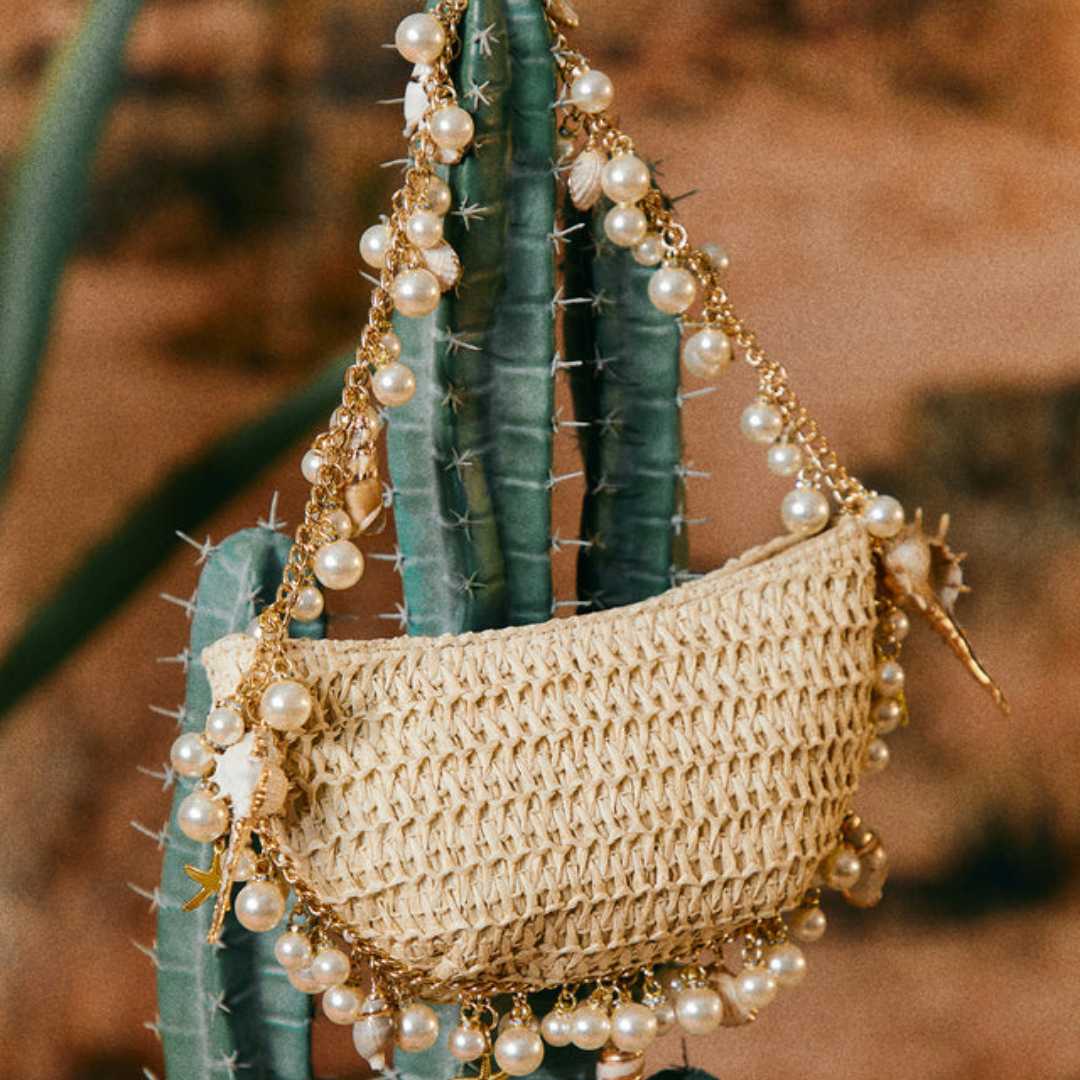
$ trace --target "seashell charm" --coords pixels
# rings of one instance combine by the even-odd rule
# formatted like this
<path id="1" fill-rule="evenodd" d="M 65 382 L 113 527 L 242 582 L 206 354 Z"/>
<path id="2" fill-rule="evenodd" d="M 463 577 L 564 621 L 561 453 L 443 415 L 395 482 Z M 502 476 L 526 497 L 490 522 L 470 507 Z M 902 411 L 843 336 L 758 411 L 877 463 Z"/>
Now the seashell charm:
<path id="1" fill-rule="evenodd" d="M 451 245 L 444 242 L 432 248 L 422 251 L 423 259 L 428 269 L 432 271 L 438 279 L 444 292 L 449 290 L 457 284 L 461 276 L 461 263 L 455 251 Z"/>
<path id="2" fill-rule="evenodd" d="M 640 1080 L 644 1071 L 644 1052 L 627 1052 L 619 1050 L 609 1044 L 600 1051 L 596 1071 L 596 1080 Z"/>
<path id="3" fill-rule="evenodd" d="M 592 207 L 598 200 L 602 192 L 601 178 L 606 159 L 606 155 L 594 150 L 587 149 L 578 155 L 571 167 L 568 185 L 571 200 L 577 209 L 586 210 Z"/>

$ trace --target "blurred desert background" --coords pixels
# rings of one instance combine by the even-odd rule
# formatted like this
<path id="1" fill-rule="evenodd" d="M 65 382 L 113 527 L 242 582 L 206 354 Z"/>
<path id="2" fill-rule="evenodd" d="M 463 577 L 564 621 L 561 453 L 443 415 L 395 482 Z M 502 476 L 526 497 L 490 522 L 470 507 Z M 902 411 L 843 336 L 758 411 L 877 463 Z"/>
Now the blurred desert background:
<path id="1" fill-rule="evenodd" d="M 830 933 L 808 949 L 810 977 L 748 1028 L 686 1043 L 688 1059 L 727 1080 L 1080 1079 L 1080 574 L 1080 4 L 1063 0 L 582 0 L 575 43 L 616 82 L 616 111 L 673 196 L 694 239 L 720 241 L 731 253 L 730 294 L 856 473 L 934 516 L 947 510 L 974 589 L 958 612 L 1015 707 L 1005 720 L 929 633 L 919 628 L 906 650 L 914 722 L 890 738 L 892 765 L 867 783 L 856 806 L 885 839 L 894 868 L 882 907 L 867 914 L 829 903 Z M 149 0 L 131 37 L 122 95 L 107 129 L 78 250 L 66 273 L 41 381 L 0 513 L 0 648 L 14 641 L 26 616 L 138 499 L 199 449 L 297 387 L 323 360 L 353 344 L 367 306 L 355 240 L 387 204 L 396 174 L 379 163 L 400 156 L 400 110 L 376 102 L 401 95 L 407 68 L 384 44 L 413 5 L 393 0 Z M 166 818 L 169 796 L 156 776 L 175 732 L 162 710 L 182 700 L 181 652 L 188 632 L 182 609 L 158 596 L 189 597 L 196 584 L 195 552 L 178 542 L 170 564 L 80 652 L 4 717 L 0 731 L 0 1077 L 22 1080 L 122 1080 L 162 1074 L 151 963 L 152 897 L 161 857 L 152 835 Z M 775 531 L 784 487 L 737 436 L 737 415 L 755 392 L 750 371 L 732 369 L 712 395 L 687 404 L 687 460 L 714 476 L 691 487 L 693 565 L 707 569 Z M 53 51 L 75 30 L 88 5 L 70 0 L 0 0 L 0 182 L 12 174 Z M 267 516 L 276 491 L 279 516 L 294 524 L 304 496 L 298 445 L 285 445 L 255 486 L 199 531 L 216 539 Z M 351 634 L 385 633 L 395 582 L 383 563 Z M 319 1075 L 358 1076 L 361 1066 L 344 1036 L 318 1028 Z M 651 1051 L 651 1068 L 682 1062 L 684 1046 L 673 1034 Z M 562 530 L 572 533 L 577 512 L 565 497 Z"/>

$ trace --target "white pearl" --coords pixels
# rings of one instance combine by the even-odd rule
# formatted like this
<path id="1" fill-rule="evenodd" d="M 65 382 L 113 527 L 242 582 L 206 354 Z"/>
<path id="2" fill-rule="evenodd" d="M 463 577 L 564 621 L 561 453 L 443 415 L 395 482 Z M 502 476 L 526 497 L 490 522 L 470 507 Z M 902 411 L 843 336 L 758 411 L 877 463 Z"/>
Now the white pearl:
<path id="1" fill-rule="evenodd" d="M 896 641 L 902 641 L 907 637 L 910 630 L 910 619 L 906 612 L 900 609 L 893 609 L 881 622 L 881 630 L 884 635 Z"/>
<path id="2" fill-rule="evenodd" d="M 642 210 L 636 206 L 626 205 L 616 205 L 607 212 L 604 221 L 604 231 L 609 240 L 618 246 L 631 247 L 643 239 L 647 231 L 647 220 Z"/>
<path id="3" fill-rule="evenodd" d="M 320 993 L 324 989 L 322 984 L 313 977 L 309 967 L 293 969 L 286 972 L 289 983 L 300 992 L 310 995 Z"/>
<path id="4" fill-rule="evenodd" d="M 896 698 L 903 692 L 905 683 L 905 674 L 900 664 L 894 660 L 885 660 L 878 665 L 875 678 L 875 690 L 884 697 Z"/>
<path id="5" fill-rule="evenodd" d="M 429 270 L 422 268 L 415 268 L 403 272 L 394 279 L 391 288 L 391 294 L 396 310 L 403 315 L 412 318 L 422 317 L 431 313 L 438 305 L 442 291 L 437 277 Z"/>
<path id="6" fill-rule="evenodd" d="M 351 962 L 347 953 L 333 946 L 320 948 L 311 962 L 312 975 L 328 987 L 339 985 L 348 979 L 351 969 Z"/>
<path id="7" fill-rule="evenodd" d="M 802 467 L 802 452 L 797 444 L 784 440 L 773 442 L 767 449 L 767 466 L 774 474 L 785 477 L 795 475 Z"/>
<path id="8" fill-rule="evenodd" d="M 339 538 L 346 539 L 352 536 L 355 530 L 355 524 L 347 512 L 341 509 L 337 509 L 330 512 L 327 516 L 327 523 L 335 536 Z"/>
<path id="9" fill-rule="evenodd" d="M 400 357 L 402 350 L 402 345 L 400 339 L 393 331 L 389 331 L 381 337 L 379 345 L 386 356 L 389 360 L 395 360 Z"/>
<path id="10" fill-rule="evenodd" d="M 871 537 L 886 539 L 896 536 L 904 526 L 904 509 L 900 502 L 892 496 L 884 495 L 872 499 L 861 513 Z"/>
<path id="11" fill-rule="evenodd" d="M 791 933 L 802 941 L 809 943 L 816 942 L 822 938 L 827 928 L 827 917 L 820 907 L 814 905 L 797 908 L 788 918 Z"/>
<path id="12" fill-rule="evenodd" d="M 511 1076 L 526 1076 L 535 1071 L 541 1065 L 544 1055 L 543 1041 L 538 1033 L 525 1026 L 515 1024 L 505 1028 L 495 1041 L 494 1055 L 499 1068 Z"/>
<path id="13" fill-rule="evenodd" d="M 862 865 L 856 853 L 851 849 L 845 846 L 840 846 L 827 859 L 825 863 L 825 878 L 829 886 L 835 890 L 841 890 L 849 888 L 857 882 L 862 870 Z"/>
<path id="14" fill-rule="evenodd" d="M 647 165 L 635 155 L 630 153 L 620 153 L 610 159 L 603 168 L 601 175 L 601 183 L 604 193 L 615 203 L 629 204 L 638 202 L 651 188 L 651 176 Z"/>
<path id="15" fill-rule="evenodd" d="M 570 100 L 575 107 L 588 114 L 596 114 L 607 108 L 613 102 L 614 90 L 611 79 L 600 70 L 586 69 L 575 78 L 570 88 Z"/>
<path id="16" fill-rule="evenodd" d="M 240 890 L 235 899 L 235 913 L 238 920 L 244 927 L 254 932 L 265 932 L 271 930 L 281 922 L 286 910 L 286 897 L 282 889 L 273 881 L 253 881 L 248 883 Z"/>
<path id="17" fill-rule="evenodd" d="M 546 1014 L 541 1021 L 541 1034 L 548 1044 L 555 1047 L 563 1047 L 569 1045 L 572 1039 L 572 1030 L 569 1013 L 565 1011 L 556 1009 Z"/>
<path id="18" fill-rule="evenodd" d="M 359 1016 L 361 1004 L 359 995 L 353 987 L 338 985 L 325 990 L 322 1000 L 323 1010 L 326 1015 L 333 1023 L 342 1025 L 355 1023 Z"/>
<path id="19" fill-rule="evenodd" d="M 799 985 L 805 977 L 807 969 L 805 954 L 796 945 L 787 941 L 771 946 L 765 953 L 765 959 L 768 968 L 780 989 L 790 989 Z"/>
<path id="20" fill-rule="evenodd" d="M 421 249 L 433 248 L 443 241 L 443 220 L 441 216 L 431 210 L 419 210 L 412 213 L 407 220 L 405 229 L 407 237 L 412 244 Z"/>
<path id="21" fill-rule="evenodd" d="M 204 791 L 197 790 L 185 797 L 178 809 L 178 824 L 186 836 L 198 842 L 208 842 L 216 839 L 225 833 L 229 825 L 229 811 L 224 801 Z"/>
<path id="22" fill-rule="evenodd" d="M 429 1006 L 420 1002 L 414 1002 L 401 1010 L 397 1016 L 396 1044 L 404 1051 L 411 1053 L 421 1052 L 430 1048 L 438 1038 L 439 1026 L 437 1016 Z"/>
<path id="23" fill-rule="evenodd" d="M 652 276 L 648 285 L 649 299 L 658 310 L 667 314 L 680 314 L 686 311 L 693 303 L 696 293 L 695 280 L 690 272 L 680 267 L 661 267 Z"/>
<path id="24" fill-rule="evenodd" d="M 451 1031 L 448 1041 L 448 1046 L 451 1054 L 457 1061 L 470 1062 L 480 1057 L 486 1052 L 488 1045 L 488 1040 L 483 1030 L 477 1027 L 458 1026 Z"/>
<path id="25" fill-rule="evenodd" d="M 311 943 L 307 936 L 298 930 L 290 929 L 277 938 L 274 948 L 276 958 L 283 968 L 290 971 L 297 970 L 310 966 L 313 954 Z"/>
<path id="26" fill-rule="evenodd" d="M 319 477 L 319 473 L 324 463 L 323 455 L 317 450 L 313 448 L 304 453 L 301 463 L 301 470 L 302 474 L 309 484 L 317 484 Z"/>
<path id="27" fill-rule="evenodd" d="M 700 245 L 700 250 L 706 257 L 717 274 L 723 275 L 730 267 L 730 260 L 726 250 L 717 242 L 707 242 Z"/>
<path id="28" fill-rule="evenodd" d="M 893 698 L 887 698 L 876 702 L 873 706 L 871 718 L 875 726 L 875 733 L 882 735 L 886 735 L 897 729 L 903 718 L 903 708 L 899 701 Z"/>
<path id="29" fill-rule="evenodd" d="M 337 590 L 350 588 L 360 580 L 364 569 L 364 561 L 361 552 L 350 540 L 337 540 L 321 546 L 317 551 L 314 558 L 313 567 L 316 578 L 324 587 Z"/>
<path id="30" fill-rule="evenodd" d="M 578 1006 L 570 1016 L 571 1030 L 571 1042 L 580 1049 L 589 1050 L 598 1049 L 606 1043 L 611 1033 L 611 1022 L 606 1012 L 596 1006 L 587 1003 Z"/>
<path id="31" fill-rule="evenodd" d="M 754 1010 L 764 1007 L 772 1001 L 778 990 L 776 979 L 767 967 L 754 965 L 743 969 L 735 978 L 735 989 L 739 1000 L 747 1010 Z"/>
<path id="32" fill-rule="evenodd" d="M 438 59 L 446 45 L 446 36 L 443 26 L 434 16 L 424 13 L 416 13 L 406 17 L 398 24 L 395 34 L 395 46 L 402 57 L 412 63 L 430 64 Z"/>
<path id="33" fill-rule="evenodd" d="M 436 110 L 431 116 L 430 125 L 432 137 L 439 147 L 446 150 L 459 151 L 468 146 L 474 136 L 474 124 L 472 116 L 464 109 L 455 105 L 448 105 Z"/>
<path id="34" fill-rule="evenodd" d="M 410 368 L 398 362 L 393 362 L 378 369 L 372 377 L 372 391 L 376 399 L 382 404 L 389 407 L 398 407 L 404 405 L 413 397 L 416 387 L 416 380 L 414 374 Z"/>
<path id="35" fill-rule="evenodd" d="M 763 444 L 773 443 L 782 434 L 784 421 L 782 412 L 776 406 L 764 401 L 757 401 L 746 407 L 740 416 L 740 430 L 751 441 Z"/>
<path id="36" fill-rule="evenodd" d="M 679 993 L 674 1002 L 676 1018 L 681 1027 L 690 1034 L 706 1034 L 716 1029 L 721 1021 L 723 1009 L 722 999 L 716 991 L 706 986 L 692 986 Z"/>
<path id="37" fill-rule="evenodd" d="M 657 266 L 663 259 L 665 252 L 663 241 L 659 234 L 652 232 L 648 232 L 632 249 L 633 259 L 640 265 L 647 266 Z"/>
<path id="38" fill-rule="evenodd" d="M 391 237 L 388 228 L 383 224 L 377 224 L 368 228 L 361 236 L 359 248 L 362 259 L 369 265 L 375 268 L 382 268 L 391 245 Z"/>
<path id="39" fill-rule="evenodd" d="M 707 327 L 694 334 L 686 341 L 683 352 L 683 360 L 687 368 L 693 375 L 703 378 L 713 378 L 719 375 L 731 361 L 733 352 L 731 342 L 727 335 L 716 329 Z"/>
<path id="40" fill-rule="evenodd" d="M 649 1007 L 637 1003 L 629 1002 L 616 1006 L 611 1015 L 611 1042 L 620 1050 L 633 1053 L 643 1051 L 654 1041 L 658 1033 L 658 1024 L 656 1016 Z"/>
<path id="41" fill-rule="evenodd" d="M 214 767 L 217 758 L 213 750 L 197 732 L 187 732 L 179 736 L 173 743 L 170 750 L 170 761 L 175 772 L 184 777 L 199 777 L 207 775 Z"/>
<path id="42" fill-rule="evenodd" d="M 227 747 L 239 742 L 245 732 L 244 720 L 236 710 L 228 706 L 219 706 L 214 708 L 209 712 L 205 725 L 205 737 L 216 746 Z"/>
<path id="43" fill-rule="evenodd" d="M 785 496 L 781 508 L 781 516 L 786 529 L 798 536 L 809 536 L 821 531 L 828 523 L 831 512 L 830 505 L 825 495 L 813 488 L 796 488 Z"/>
<path id="44" fill-rule="evenodd" d="M 651 1005 L 652 1009 L 657 1021 L 657 1035 L 664 1035 L 676 1022 L 676 1015 L 674 1007 L 669 999 L 665 998 Z"/>
<path id="45" fill-rule="evenodd" d="M 874 774 L 880 772 L 886 768 L 890 759 L 889 748 L 883 739 L 875 737 L 867 746 L 863 760 L 863 771 L 867 774 Z"/>
<path id="46" fill-rule="evenodd" d="M 259 858 L 252 848 L 244 847 L 238 857 L 233 876 L 236 882 L 246 882 L 258 873 Z"/>
<path id="47" fill-rule="evenodd" d="M 265 723 L 276 730 L 285 731 L 293 731 L 303 726 L 313 711 L 313 700 L 307 688 L 301 683 L 292 679 L 278 679 L 270 683 L 263 692 L 260 701 L 260 716 Z"/>
<path id="48" fill-rule="evenodd" d="M 315 585 L 309 584 L 301 587 L 298 591 L 292 614 L 294 619 L 301 622 L 310 622 L 320 617 L 325 607 L 325 601 L 322 591 Z"/>
<path id="49" fill-rule="evenodd" d="M 439 175 L 431 174 L 426 187 L 425 196 L 429 210 L 438 215 L 445 215 L 449 210 L 452 204 L 452 193 L 448 184 Z"/>

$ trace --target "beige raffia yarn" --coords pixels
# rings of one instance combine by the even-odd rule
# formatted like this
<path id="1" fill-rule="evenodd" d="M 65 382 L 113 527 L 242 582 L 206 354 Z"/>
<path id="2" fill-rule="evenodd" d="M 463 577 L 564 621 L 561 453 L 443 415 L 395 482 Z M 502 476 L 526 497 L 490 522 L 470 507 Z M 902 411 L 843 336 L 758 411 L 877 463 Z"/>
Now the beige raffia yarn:
<path id="1" fill-rule="evenodd" d="M 266 829 L 321 901 L 383 953 L 438 982 L 496 979 L 505 989 L 581 982 L 684 955 L 742 925 L 770 918 L 797 905 L 841 830 L 869 738 L 871 689 L 874 677 L 875 573 L 869 538 L 859 518 L 843 517 L 836 527 L 811 540 L 777 540 L 694 582 L 633 606 L 543 624 L 460 636 L 365 641 L 292 641 L 285 647 L 288 664 L 317 700 L 317 717 L 283 741 L 283 764 L 294 785 L 283 816 L 270 819 Z M 212 645 L 202 656 L 216 701 L 229 700 L 254 659 L 255 639 L 237 634 Z"/>

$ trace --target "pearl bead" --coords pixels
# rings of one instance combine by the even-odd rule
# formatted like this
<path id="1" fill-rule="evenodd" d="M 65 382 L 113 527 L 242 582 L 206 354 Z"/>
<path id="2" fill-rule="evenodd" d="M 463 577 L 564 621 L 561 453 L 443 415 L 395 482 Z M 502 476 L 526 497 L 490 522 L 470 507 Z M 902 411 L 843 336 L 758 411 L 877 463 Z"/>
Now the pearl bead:
<path id="1" fill-rule="evenodd" d="M 632 249 L 632 254 L 636 263 L 645 266 L 656 266 L 661 262 L 665 254 L 665 250 L 662 238 L 656 233 L 648 232 Z"/>
<path id="2" fill-rule="evenodd" d="M 723 332 L 707 326 L 690 337 L 684 346 L 683 359 L 688 371 L 701 378 L 712 378 L 718 376 L 731 361 L 733 352 L 730 339 Z"/>
<path id="3" fill-rule="evenodd" d="M 249 847 L 245 847 L 241 851 L 237 861 L 233 876 L 237 882 L 246 882 L 257 874 L 259 866 L 259 856 Z"/>
<path id="4" fill-rule="evenodd" d="M 903 707 L 897 699 L 887 698 L 876 702 L 873 706 L 871 717 L 875 727 L 875 732 L 880 735 L 886 735 L 897 729 L 903 718 Z"/>
<path id="5" fill-rule="evenodd" d="M 579 110 L 588 114 L 595 114 L 603 111 L 613 102 L 614 89 L 611 79 L 600 70 L 586 69 L 575 78 L 570 88 L 570 101 Z"/>
<path id="6" fill-rule="evenodd" d="M 792 476 L 799 472 L 802 466 L 802 452 L 797 444 L 784 440 L 780 440 L 771 444 L 767 451 L 767 464 L 769 468 L 775 475 L 784 476 Z"/>
<path id="7" fill-rule="evenodd" d="M 236 710 L 228 706 L 219 706 L 214 708 L 209 712 L 205 725 L 205 737 L 216 746 L 227 747 L 239 742 L 245 732 L 244 720 Z"/>
<path id="8" fill-rule="evenodd" d="M 792 934 L 800 940 L 807 943 L 816 942 L 822 938 L 827 928 L 827 917 L 820 907 L 814 905 L 797 908 L 788 918 L 789 926 Z"/>
<path id="9" fill-rule="evenodd" d="M 405 229 L 407 237 L 412 244 L 421 249 L 428 249 L 437 246 L 443 240 L 443 220 L 441 216 L 429 210 L 418 210 L 411 214 L 407 220 Z"/>
<path id="10" fill-rule="evenodd" d="M 302 474 L 309 484 L 315 485 L 319 479 L 319 473 L 324 463 L 323 455 L 317 450 L 312 448 L 304 453 L 301 463 L 301 470 Z"/>
<path id="11" fill-rule="evenodd" d="M 396 407 L 404 405 L 413 397 L 416 387 L 416 379 L 411 369 L 399 362 L 393 362 L 378 369 L 372 378 L 372 391 L 376 399 L 382 404 L 389 407 Z"/>
<path id="12" fill-rule="evenodd" d="M 325 988 L 312 975 L 309 967 L 286 971 L 289 983 L 300 992 L 310 995 L 320 993 Z"/>
<path id="13" fill-rule="evenodd" d="M 690 272 L 680 267 L 661 267 L 652 276 L 648 285 L 649 299 L 659 311 L 669 314 L 680 314 L 686 311 L 693 303 L 696 293 L 695 280 Z"/>
<path id="14" fill-rule="evenodd" d="M 716 1029 L 720 1023 L 723 1010 L 722 999 L 716 991 L 706 986 L 692 986 L 679 993 L 675 1000 L 676 1019 L 681 1027 L 690 1034 L 706 1034 Z"/>
<path id="15" fill-rule="evenodd" d="M 238 920 L 245 928 L 254 932 L 265 932 L 271 930 L 281 922 L 286 910 L 286 896 L 282 889 L 273 881 L 253 881 L 246 884 L 237 895 L 235 901 L 235 913 Z"/>
<path id="16" fill-rule="evenodd" d="M 602 169 L 601 184 L 604 193 L 615 203 L 629 204 L 638 202 L 651 188 L 651 176 L 648 166 L 633 153 L 620 153 L 610 159 Z"/>
<path id="17" fill-rule="evenodd" d="M 643 1051 L 654 1041 L 658 1033 L 657 1018 L 651 1009 L 644 1005 L 632 1002 L 619 1005 L 613 1010 L 611 1017 L 611 1042 L 620 1050 L 633 1053 Z"/>
<path id="18" fill-rule="evenodd" d="M 902 641 L 907 637 L 910 630 L 910 619 L 905 611 L 898 609 L 894 609 L 881 621 L 880 628 L 883 635 L 895 641 Z"/>
<path id="19" fill-rule="evenodd" d="M 170 750 L 170 761 L 175 772 L 184 777 L 199 777 L 207 775 L 215 766 L 216 756 L 211 748 L 197 732 L 188 732 L 179 736 L 173 743 Z"/>
<path id="20" fill-rule="evenodd" d="M 458 1026 L 451 1031 L 448 1041 L 448 1045 L 451 1055 L 458 1061 L 469 1062 L 481 1057 L 487 1050 L 489 1040 L 482 1029 L 475 1027 Z"/>
<path id="21" fill-rule="evenodd" d="M 298 930 L 290 929 L 277 938 L 274 948 L 275 957 L 282 966 L 289 971 L 293 971 L 310 966 L 313 954 L 311 943 L 307 936 Z"/>
<path id="22" fill-rule="evenodd" d="M 845 846 L 840 846 L 827 859 L 825 863 L 825 877 L 829 886 L 838 891 L 849 888 L 857 882 L 862 870 L 862 865 L 856 853 L 851 849 Z"/>
<path id="23" fill-rule="evenodd" d="M 894 660 L 885 660 L 878 665 L 875 678 L 875 690 L 884 697 L 896 698 L 903 692 L 905 683 L 905 674 L 900 664 Z"/>
<path id="24" fill-rule="evenodd" d="M 813 488 L 797 488 L 786 495 L 781 506 L 781 516 L 786 529 L 798 536 L 809 536 L 821 531 L 829 521 L 831 511 L 829 502 L 825 495 Z"/>
<path id="25" fill-rule="evenodd" d="M 351 961 L 347 953 L 333 946 L 328 946 L 320 949 L 315 955 L 311 963 L 312 974 L 317 979 L 321 981 L 323 985 L 329 987 L 339 985 L 348 979 L 351 969 Z"/>
<path id="26" fill-rule="evenodd" d="M 316 578 L 324 587 L 337 590 L 349 589 L 360 580 L 364 569 L 364 561 L 361 552 L 350 540 L 336 540 L 322 546 L 316 551 L 313 567 Z"/>
<path id="27" fill-rule="evenodd" d="M 403 315 L 412 318 L 424 317 L 436 309 L 441 297 L 441 288 L 437 278 L 429 269 L 417 268 L 404 271 L 395 278 L 391 287 L 391 294 L 396 310 Z"/>
<path id="28" fill-rule="evenodd" d="M 424 13 L 416 13 L 406 17 L 398 24 L 395 34 L 395 46 L 402 57 L 412 63 L 430 64 L 438 59 L 446 45 L 446 36 L 443 26 L 434 16 Z"/>
<path id="29" fill-rule="evenodd" d="M 606 1043 L 611 1033 L 611 1022 L 606 1012 L 594 1005 L 586 1003 L 577 1007 L 571 1015 L 571 1042 L 580 1049 L 589 1050 L 598 1049 Z"/>
<path id="30" fill-rule="evenodd" d="M 359 995 L 353 987 L 338 985 L 327 989 L 322 998 L 323 1011 L 333 1023 L 342 1025 L 355 1023 L 359 1016 L 361 1003 Z"/>
<path id="31" fill-rule="evenodd" d="M 438 146 L 444 150 L 459 151 L 468 146 L 474 136 L 474 124 L 472 116 L 464 109 L 455 105 L 449 105 L 436 110 L 432 115 L 430 121 L 431 135 Z"/>
<path id="32" fill-rule="evenodd" d="M 333 534 L 338 538 L 347 539 L 352 536 L 355 530 L 355 525 L 348 513 L 340 508 L 329 512 L 326 521 Z"/>
<path id="33" fill-rule="evenodd" d="M 572 1030 L 569 1013 L 562 1010 L 553 1010 L 544 1016 L 541 1022 L 541 1034 L 547 1043 L 554 1047 L 563 1047 L 569 1045 L 572 1040 Z"/>
<path id="34" fill-rule="evenodd" d="M 302 683 L 292 679 L 279 679 L 270 683 L 263 692 L 260 701 L 260 715 L 263 721 L 275 730 L 284 731 L 293 731 L 303 726 L 311 715 L 314 703 L 308 690 Z"/>
<path id="35" fill-rule="evenodd" d="M 641 241 L 647 232 L 648 223 L 644 213 L 640 208 L 630 205 L 616 205 L 607 212 L 604 221 L 605 235 L 617 246 L 630 247 Z"/>
<path id="36" fill-rule="evenodd" d="M 323 593 L 317 586 L 309 584 L 299 588 L 292 614 L 294 619 L 301 622 L 310 622 L 320 617 L 323 612 L 325 605 Z"/>
<path id="37" fill-rule="evenodd" d="M 891 496 L 885 495 L 872 499 L 864 509 L 862 514 L 868 533 L 877 538 L 888 539 L 897 535 L 904 526 L 904 510 L 900 502 Z"/>
<path id="38" fill-rule="evenodd" d="M 444 215 L 449 211 L 452 204 L 452 193 L 448 184 L 439 175 L 431 174 L 426 187 L 425 196 L 428 207 L 432 212 L 438 215 Z"/>
<path id="39" fill-rule="evenodd" d="M 198 842 L 208 842 L 216 839 L 225 833 L 229 825 L 229 811 L 224 801 L 204 791 L 197 790 L 185 797 L 178 809 L 178 825 L 187 837 Z"/>
<path id="40" fill-rule="evenodd" d="M 402 345 L 400 340 L 394 332 L 389 331 L 381 337 L 379 345 L 383 352 L 389 360 L 395 360 L 400 357 L 402 350 Z"/>
<path id="41" fill-rule="evenodd" d="M 526 1076 L 535 1071 L 541 1065 L 544 1055 L 544 1044 L 539 1034 L 527 1027 L 516 1024 L 505 1028 L 495 1041 L 494 1055 L 499 1068 L 511 1076 Z"/>
<path id="42" fill-rule="evenodd" d="M 716 273 L 722 276 L 730 267 L 730 260 L 726 250 L 717 242 L 707 242 L 700 245 L 699 249 L 706 257 Z"/>
<path id="43" fill-rule="evenodd" d="M 867 746 L 862 765 L 864 773 L 871 775 L 880 772 L 886 768 L 890 759 L 889 748 L 883 739 L 874 737 Z"/>
<path id="44" fill-rule="evenodd" d="M 784 421 L 782 412 L 774 405 L 767 402 L 757 401 L 745 408 L 740 419 L 740 430 L 751 441 L 763 444 L 773 443 L 782 434 Z"/>
<path id="45" fill-rule="evenodd" d="M 664 998 L 651 1006 L 657 1021 L 657 1031 L 658 1035 L 663 1035 L 676 1023 L 676 1016 L 674 1007 L 670 1001 Z"/>
<path id="46" fill-rule="evenodd" d="M 735 978 L 735 989 L 739 1000 L 747 1010 L 755 1010 L 769 1004 L 777 994 L 778 986 L 775 978 L 767 967 L 754 965 L 743 969 Z"/>
<path id="47" fill-rule="evenodd" d="M 770 947 L 766 952 L 765 957 L 767 966 L 780 989 L 790 989 L 799 985 L 806 976 L 807 964 L 804 953 L 794 943 L 784 942 Z"/>
<path id="48" fill-rule="evenodd" d="M 377 224 L 368 228 L 361 236 L 359 248 L 362 259 L 369 265 L 375 268 L 382 268 L 391 245 L 391 236 L 388 228 L 382 224 Z"/>
<path id="49" fill-rule="evenodd" d="M 430 1048 L 438 1038 L 439 1026 L 437 1016 L 429 1006 L 420 1002 L 414 1002 L 401 1010 L 397 1016 L 396 1044 L 404 1051 L 410 1053 L 421 1052 Z"/>

